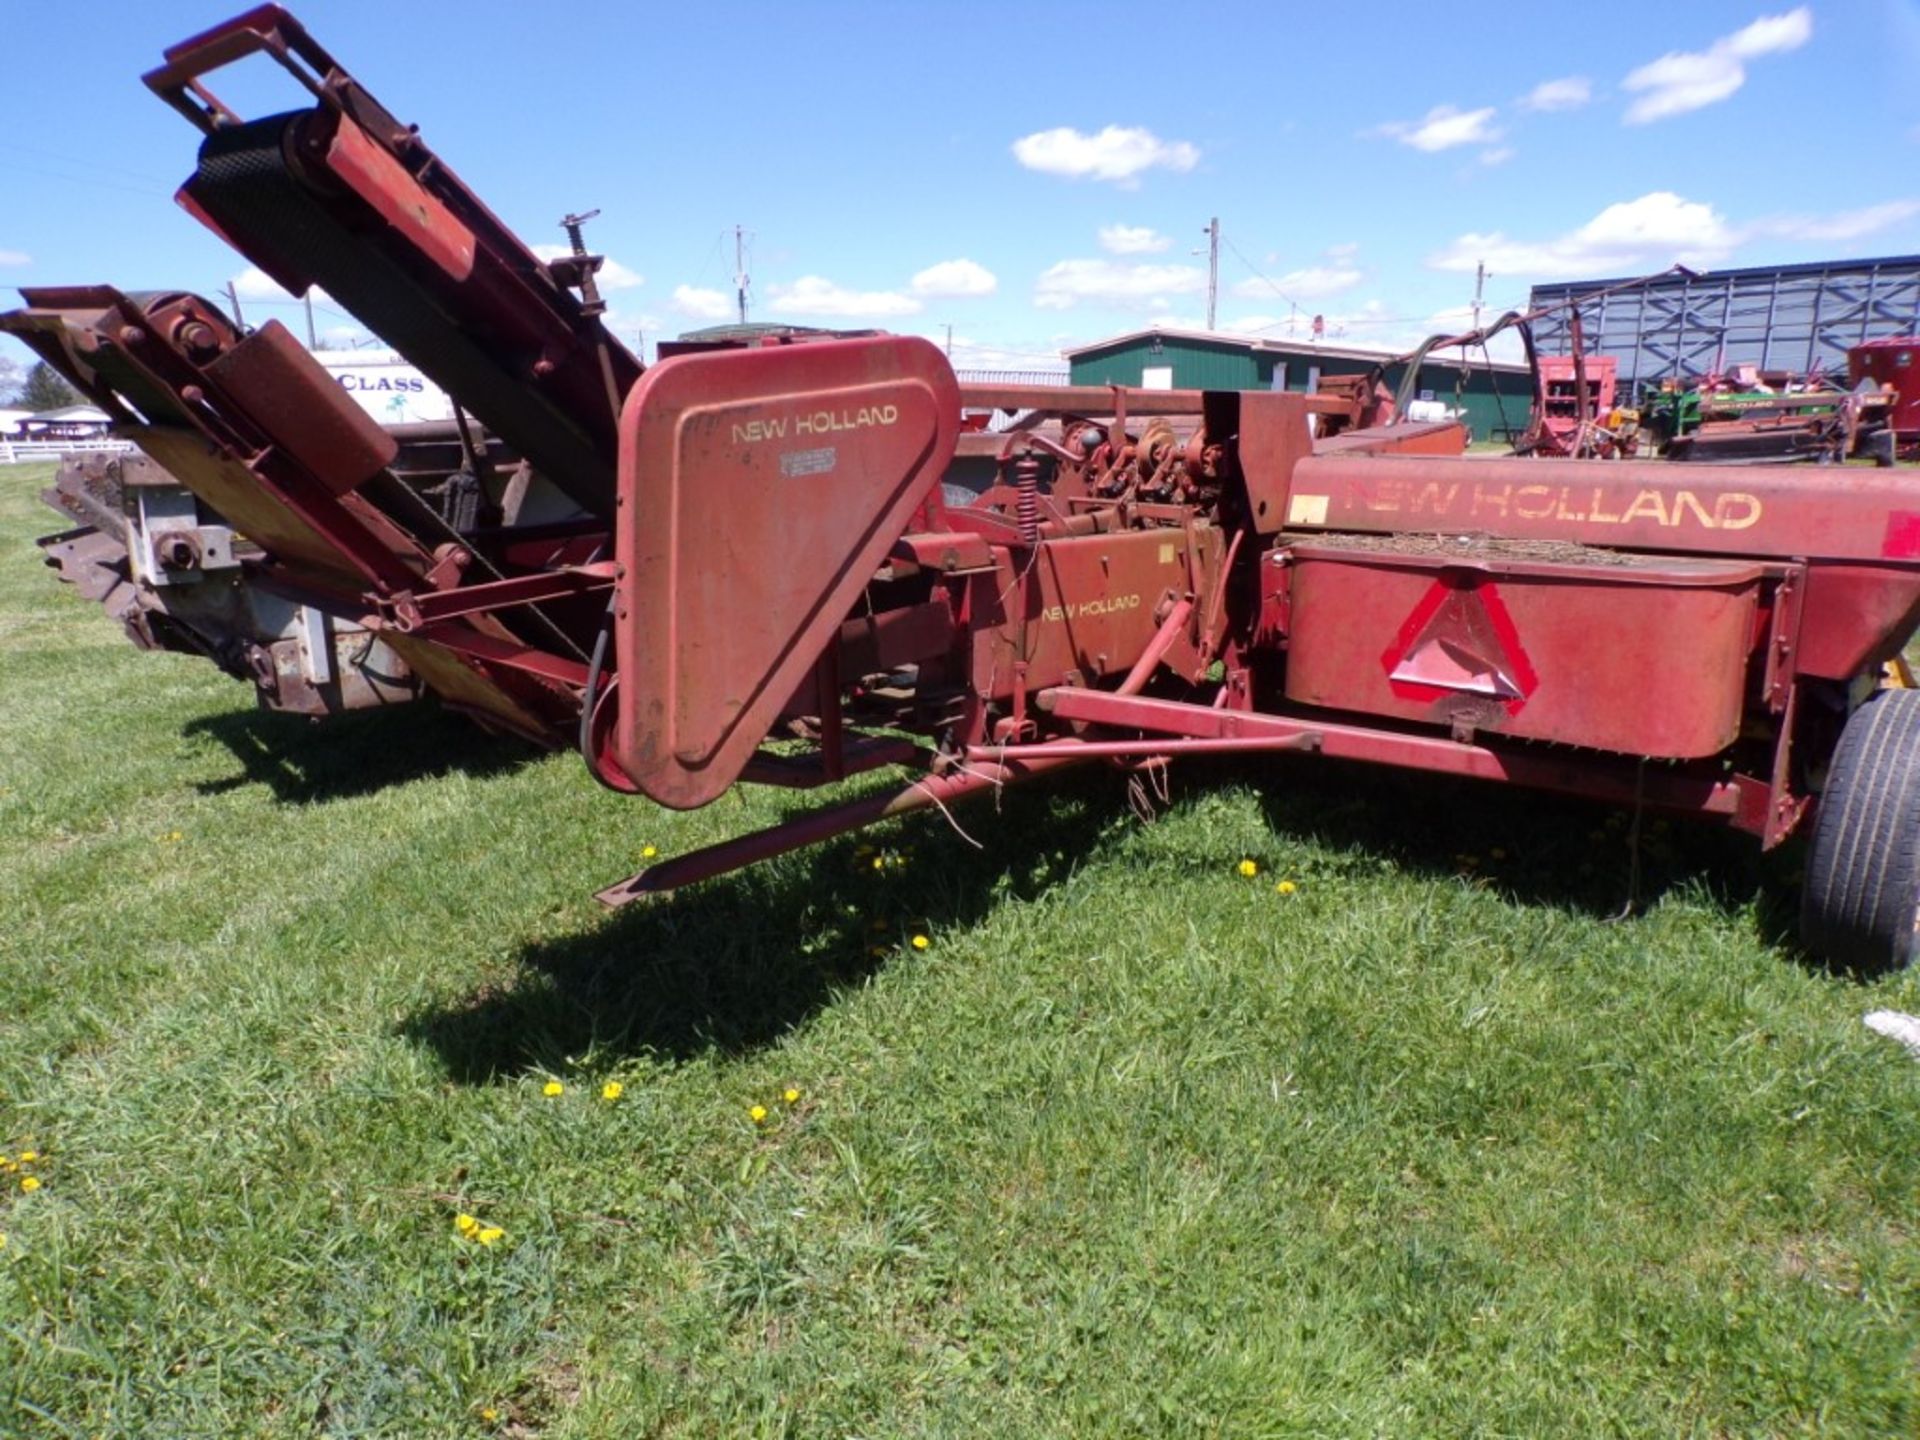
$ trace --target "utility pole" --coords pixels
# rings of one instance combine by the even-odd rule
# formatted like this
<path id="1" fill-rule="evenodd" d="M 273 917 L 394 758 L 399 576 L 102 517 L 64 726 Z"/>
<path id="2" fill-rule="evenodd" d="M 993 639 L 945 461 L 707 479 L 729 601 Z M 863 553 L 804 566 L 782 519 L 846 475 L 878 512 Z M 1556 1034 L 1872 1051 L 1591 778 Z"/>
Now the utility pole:
<path id="1" fill-rule="evenodd" d="M 1215 327 L 1217 308 L 1217 291 L 1220 224 L 1217 216 L 1212 218 L 1206 233 L 1209 237 L 1209 273 L 1208 286 L 1207 329 L 1211 332 Z"/>
<path id="2" fill-rule="evenodd" d="M 952 332 L 953 328 L 951 323 L 945 324 L 945 353 L 950 360 L 952 350 Z"/>
<path id="3" fill-rule="evenodd" d="M 310 350 L 318 350 L 311 287 L 303 297 Z"/>
<path id="4" fill-rule="evenodd" d="M 1472 309 L 1473 313 L 1473 330 L 1478 331 L 1481 323 L 1482 301 L 1485 281 L 1489 276 L 1483 261 L 1476 264 L 1476 286 Z"/>
<path id="5" fill-rule="evenodd" d="M 735 227 L 736 271 L 736 286 L 739 323 L 744 326 L 748 321 L 748 307 L 747 294 L 750 282 L 745 268 L 743 228 L 737 223 Z"/>
<path id="6" fill-rule="evenodd" d="M 229 281 L 225 288 L 225 292 L 229 300 L 236 327 L 244 330 L 245 324 L 237 292 L 233 282 Z"/>

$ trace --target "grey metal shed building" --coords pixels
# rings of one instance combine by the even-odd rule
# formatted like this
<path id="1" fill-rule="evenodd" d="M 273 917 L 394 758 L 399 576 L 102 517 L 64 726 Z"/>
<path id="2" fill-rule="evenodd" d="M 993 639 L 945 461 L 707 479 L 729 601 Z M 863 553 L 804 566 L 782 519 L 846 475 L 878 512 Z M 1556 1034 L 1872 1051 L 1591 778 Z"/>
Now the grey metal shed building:
<path id="1" fill-rule="evenodd" d="M 1541 354 L 1572 354 L 1571 317 L 1577 304 L 1587 353 L 1617 357 L 1623 395 L 1637 395 L 1643 386 L 1749 363 L 1770 369 L 1845 375 L 1847 348 L 1865 340 L 1920 333 L 1920 256 L 1901 256 L 1671 275 L 1610 294 L 1600 294 L 1629 281 L 1599 280 L 1538 285 L 1532 288 L 1530 308 L 1557 307 L 1533 323 Z"/>

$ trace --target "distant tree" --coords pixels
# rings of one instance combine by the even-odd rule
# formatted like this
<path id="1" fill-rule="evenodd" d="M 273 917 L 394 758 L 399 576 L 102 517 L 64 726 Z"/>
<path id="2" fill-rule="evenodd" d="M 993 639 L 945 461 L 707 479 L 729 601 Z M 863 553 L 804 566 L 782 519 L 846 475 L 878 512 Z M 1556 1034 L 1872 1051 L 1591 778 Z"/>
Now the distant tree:
<path id="1" fill-rule="evenodd" d="M 24 383 L 24 372 L 18 362 L 0 354 L 0 403 L 6 403 L 15 397 Z"/>
<path id="2" fill-rule="evenodd" d="M 20 391 L 19 402 L 22 407 L 37 412 L 50 410 L 82 403 L 80 395 L 51 367 L 43 361 L 32 366 Z"/>

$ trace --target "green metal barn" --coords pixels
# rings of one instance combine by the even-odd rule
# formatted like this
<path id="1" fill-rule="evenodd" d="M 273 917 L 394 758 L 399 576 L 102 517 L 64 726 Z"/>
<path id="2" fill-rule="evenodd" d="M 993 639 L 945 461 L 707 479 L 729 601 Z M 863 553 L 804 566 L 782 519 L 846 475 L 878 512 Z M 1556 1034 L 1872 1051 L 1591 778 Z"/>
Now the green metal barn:
<path id="1" fill-rule="evenodd" d="M 1351 346 L 1171 329 L 1148 329 L 1125 334 L 1066 351 L 1072 384 L 1122 384 L 1147 388 L 1312 390 L 1321 375 L 1350 374 L 1385 365 L 1387 385 L 1397 390 L 1403 371 L 1392 353 Z M 1526 427 L 1531 403 L 1531 382 L 1526 366 L 1489 363 L 1476 353 L 1464 368 L 1453 356 L 1430 358 L 1423 367 L 1415 396 L 1461 408 L 1476 440 L 1508 440 Z"/>

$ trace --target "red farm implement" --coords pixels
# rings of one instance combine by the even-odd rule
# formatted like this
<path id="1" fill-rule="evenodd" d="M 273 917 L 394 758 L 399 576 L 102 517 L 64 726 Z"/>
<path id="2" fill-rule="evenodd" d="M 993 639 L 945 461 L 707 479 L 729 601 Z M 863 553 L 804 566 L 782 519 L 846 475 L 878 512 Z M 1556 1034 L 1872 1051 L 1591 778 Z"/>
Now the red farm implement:
<path id="1" fill-rule="evenodd" d="M 929 342 L 893 336 L 797 340 L 679 354 L 646 370 L 600 325 L 592 255 L 542 262 L 285 14 L 267 6 L 176 47 L 147 82 L 205 133 L 182 203 L 290 290 L 317 284 L 451 392 L 472 420 L 434 484 L 471 480 L 467 513 L 432 500 L 391 436 L 364 422 L 277 325 L 244 335 L 192 297 L 36 289 L 5 323 L 109 410 L 193 503 L 167 533 L 186 541 L 223 527 L 244 542 L 230 569 L 241 585 L 313 612 L 489 725 L 580 748 L 602 783 L 673 808 L 706 805 L 740 781 L 809 789 L 884 770 L 900 782 L 641 872 L 602 895 L 620 905 L 876 822 L 1090 763 L 1159 768 L 1184 755 L 1284 751 L 1493 780 L 1661 809 L 1739 828 L 1769 847 L 1812 828 L 1803 922 L 1808 945 L 1838 963 L 1872 967 L 1912 959 L 1920 910 L 1920 695 L 1874 688 L 1920 619 L 1920 477 L 1910 470 L 1683 469 L 1644 461 L 1466 456 L 1457 425 L 1383 423 L 1373 395 L 963 387 Z M 257 53 L 299 76 L 314 104 L 267 120 L 241 120 L 206 89 L 206 72 Z M 942 484 L 970 465 L 993 477 L 983 490 Z M 997 434 L 963 420 L 991 410 L 1018 417 Z M 182 547 L 174 579 L 206 573 Z"/>

